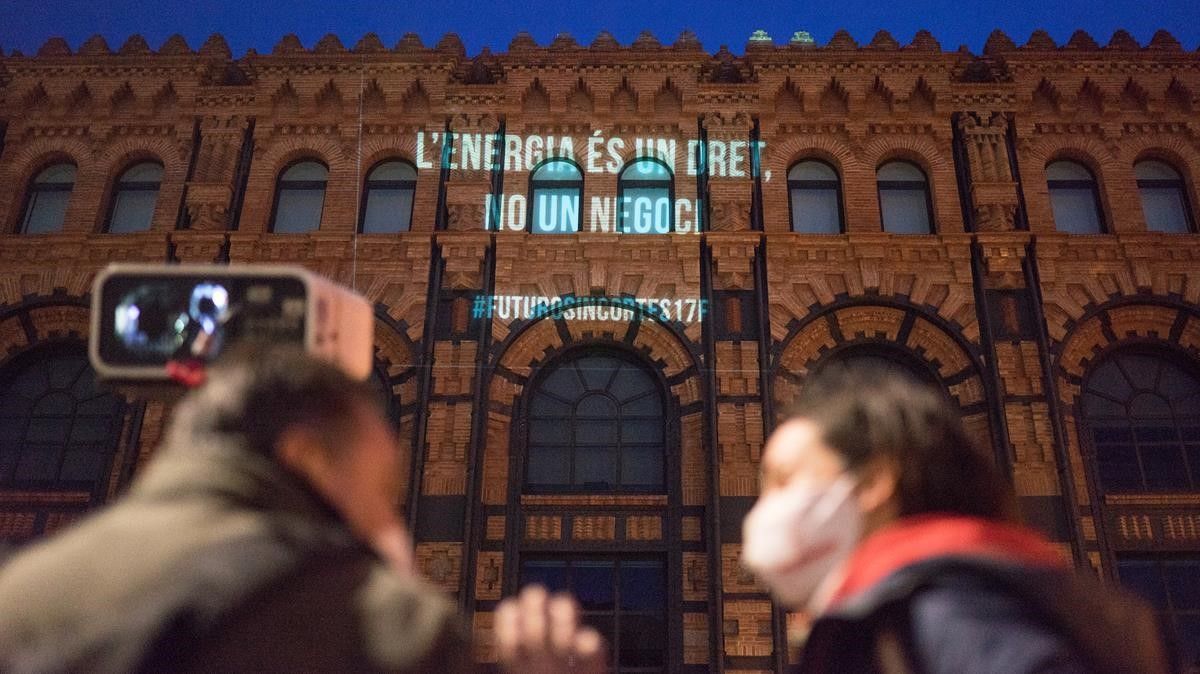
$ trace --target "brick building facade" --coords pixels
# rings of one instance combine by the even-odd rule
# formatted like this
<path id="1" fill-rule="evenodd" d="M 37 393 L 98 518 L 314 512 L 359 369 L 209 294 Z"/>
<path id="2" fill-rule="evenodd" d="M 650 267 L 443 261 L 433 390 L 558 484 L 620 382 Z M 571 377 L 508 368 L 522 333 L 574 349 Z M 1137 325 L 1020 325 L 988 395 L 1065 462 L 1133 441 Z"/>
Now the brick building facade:
<path id="1" fill-rule="evenodd" d="M 943 387 L 1013 481 L 1025 514 L 1081 565 L 1161 595 L 1164 614 L 1179 635 L 1200 641 L 1200 609 L 1172 594 L 1174 579 L 1200 565 L 1200 357 L 1200 191 L 1200 59 L 1163 31 L 1142 46 L 1121 30 L 1103 47 L 1081 31 L 1062 46 L 1038 31 L 1021 47 L 997 30 L 980 54 L 945 50 L 924 30 L 905 46 L 883 30 L 863 46 L 843 31 L 822 47 L 799 33 L 786 45 L 756 34 L 741 55 L 708 52 L 687 32 L 667 46 L 646 33 L 627 46 L 602 33 L 587 47 L 564 35 L 543 46 L 520 34 L 503 54 L 469 55 L 453 33 L 428 48 L 411 34 L 390 49 L 370 34 L 348 49 L 332 35 L 308 49 L 289 35 L 269 53 L 235 57 L 218 34 L 195 50 L 176 36 L 154 50 L 138 35 L 114 51 L 98 36 L 77 47 L 52 38 L 33 56 L 0 56 L 0 540 L 23 541 L 52 531 L 121 492 L 156 446 L 166 411 L 163 405 L 95 392 L 82 352 L 91 277 L 109 261 L 298 263 L 361 291 L 376 307 L 376 375 L 411 460 L 405 499 L 423 573 L 457 597 L 480 635 L 480 658 L 491 658 L 487 636 L 495 604 L 527 578 L 556 578 L 588 596 L 594 619 L 612 627 L 626 671 L 771 671 L 786 663 L 785 618 L 739 566 L 740 522 L 757 493 L 758 461 L 776 411 L 796 395 L 808 373 L 840 359 L 881 358 Z M 544 315 L 478 304 L 480 298 L 647 298 L 699 302 L 702 319 L 599 310 Z M 553 187 L 578 211 L 570 232 L 534 232 L 535 174 L 553 154 L 550 138 L 575 167 Z M 646 183 L 623 169 L 645 157 L 660 159 Z M 642 216 L 671 233 L 623 231 Z M 632 196 L 650 194 L 652 209 L 638 216 Z"/>

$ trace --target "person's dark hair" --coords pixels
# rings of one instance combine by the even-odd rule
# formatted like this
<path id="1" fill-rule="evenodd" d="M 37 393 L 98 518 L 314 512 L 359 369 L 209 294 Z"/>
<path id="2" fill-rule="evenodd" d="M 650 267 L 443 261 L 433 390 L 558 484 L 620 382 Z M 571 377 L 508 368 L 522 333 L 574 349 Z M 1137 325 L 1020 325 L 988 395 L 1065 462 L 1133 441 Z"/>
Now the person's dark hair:
<path id="1" fill-rule="evenodd" d="M 294 347 L 260 348 L 230 352 L 208 370 L 206 383 L 186 396 L 174 413 L 168 441 L 172 444 L 190 444 L 214 436 L 232 437 L 252 451 L 271 456 L 282 433 L 301 425 L 318 434 L 330 449 L 336 450 L 354 430 L 363 408 L 380 414 L 377 397 L 366 383 L 355 381 L 334 365 L 315 358 Z"/>
<path id="2" fill-rule="evenodd" d="M 942 512 L 1005 520 L 1016 519 L 1013 493 L 992 459 L 981 451 L 966 435 L 958 411 L 944 393 L 910 376 L 854 365 L 827 369 L 807 379 L 800 397 L 785 414 L 784 421 L 801 417 L 817 423 L 825 443 L 844 460 L 849 470 L 856 471 L 876 460 L 888 461 L 896 468 L 898 516 Z"/>

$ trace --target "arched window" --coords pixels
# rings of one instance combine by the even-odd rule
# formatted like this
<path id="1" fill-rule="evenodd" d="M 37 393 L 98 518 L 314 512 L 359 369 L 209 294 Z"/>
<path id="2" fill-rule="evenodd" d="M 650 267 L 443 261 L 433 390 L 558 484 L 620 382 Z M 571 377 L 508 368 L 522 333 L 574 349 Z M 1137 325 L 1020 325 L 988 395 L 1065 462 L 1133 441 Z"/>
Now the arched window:
<path id="1" fill-rule="evenodd" d="M 148 231 L 151 226 L 164 169 L 161 164 L 154 162 L 141 162 L 127 169 L 118 179 L 114 187 L 106 231 L 113 233 L 131 233 Z"/>
<path id="2" fill-rule="evenodd" d="M 76 167 L 69 163 L 60 163 L 48 167 L 39 172 L 30 184 L 19 232 L 25 234 L 36 234 L 62 232 L 64 217 L 69 199 L 74 186 L 76 175 Z"/>
<path id="3" fill-rule="evenodd" d="M 674 229 L 673 216 L 673 176 L 666 164 L 654 158 L 639 158 L 626 165 L 618 176 L 618 228 L 620 232 L 633 234 L 668 233 Z"/>
<path id="4" fill-rule="evenodd" d="M 388 160 L 377 165 L 369 172 L 365 183 L 360 231 L 365 234 L 402 232 L 410 230 L 417 174 L 415 169 L 409 162 L 398 160 Z"/>
<path id="5" fill-rule="evenodd" d="M 1171 165 L 1155 160 L 1145 160 L 1137 163 L 1134 169 L 1147 227 L 1151 231 L 1170 233 L 1185 233 L 1193 230 L 1190 210 L 1185 191 L 1184 182 L 1180 174 Z"/>
<path id="6" fill-rule="evenodd" d="M 792 232 L 827 234 L 837 234 L 843 232 L 843 224 L 840 181 L 835 170 L 826 163 L 815 160 L 806 160 L 795 164 L 788 172 Z"/>
<path id="7" fill-rule="evenodd" d="M 271 231 L 278 233 L 305 233 L 319 230 L 327 180 L 327 168 L 321 163 L 311 160 L 304 160 L 293 164 L 281 173 L 277 182 Z"/>
<path id="8" fill-rule="evenodd" d="M 1098 234 L 1104 231 L 1097 186 L 1095 178 L 1087 168 L 1075 162 L 1061 160 L 1052 162 L 1046 168 L 1047 182 L 1056 229 L 1063 232 L 1078 234 Z"/>
<path id="9" fill-rule="evenodd" d="M 1080 400 L 1084 436 L 1089 438 L 1094 451 L 1100 490 L 1106 493 L 1154 491 L 1200 491 L 1200 381 L 1195 370 L 1151 353 L 1121 351 L 1102 361 L 1089 372 L 1085 380 Z"/>
<path id="10" fill-rule="evenodd" d="M 0 372 L 0 485 L 39 489 L 70 489 L 92 492 L 108 475 L 122 425 L 123 407 L 116 397 L 97 388 L 93 371 L 82 348 L 48 348 L 28 354 Z"/>
<path id="11" fill-rule="evenodd" d="M 665 429 L 663 392 L 652 374 L 643 367 L 613 352 L 601 351 L 580 353 L 553 364 L 533 387 L 528 406 L 528 437 L 525 480 L 526 490 L 532 492 L 661 492 L 665 489 L 664 467 Z"/>
<path id="12" fill-rule="evenodd" d="M 892 161 L 879 167 L 877 171 L 877 184 L 882 222 L 884 231 L 899 234 L 932 234 L 932 205 L 927 179 L 924 172 L 914 164 L 903 161 Z"/>
<path id="13" fill-rule="evenodd" d="M 542 163 L 531 175 L 530 188 L 530 228 L 533 233 L 578 233 L 583 180 L 580 170 L 573 162 L 561 158 Z"/>

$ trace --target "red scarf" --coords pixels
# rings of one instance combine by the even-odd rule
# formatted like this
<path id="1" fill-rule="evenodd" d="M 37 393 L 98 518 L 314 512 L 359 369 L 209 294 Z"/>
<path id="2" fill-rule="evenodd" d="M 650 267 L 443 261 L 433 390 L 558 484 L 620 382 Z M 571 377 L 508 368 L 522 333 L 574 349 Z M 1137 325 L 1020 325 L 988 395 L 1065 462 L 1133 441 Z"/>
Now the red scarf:
<path id="1" fill-rule="evenodd" d="M 905 517 L 884 527 L 867 537 L 855 550 L 846 564 L 844 577 L 831 602 L 832 606 L 876 584 L 895 571 L 918 562 L 941 556 L 974 556 L 1053 568 L 1069 568 L 1069 562 L 1061 551 L 1032 530 L 1017 525 L 974 517 L 938 513 Z"/>

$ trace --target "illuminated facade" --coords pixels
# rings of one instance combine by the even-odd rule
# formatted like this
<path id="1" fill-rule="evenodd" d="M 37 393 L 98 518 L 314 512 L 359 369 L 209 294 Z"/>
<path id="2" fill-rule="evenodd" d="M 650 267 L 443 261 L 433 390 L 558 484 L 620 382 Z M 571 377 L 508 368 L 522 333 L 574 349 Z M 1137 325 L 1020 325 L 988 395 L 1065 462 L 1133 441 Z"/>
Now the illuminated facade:
<path id="1" fill-rule="evenodd" d="M 543 47 L 521 34 L 503 54 L 468 55 L 454 34 L 427 48 L 413 35 L 388 48 L 370 34 L 348 50 L 332 35 L 307 49 L 289 35 L 268 54 L 233 58 L 220 35 L 194 50 L 176 36 L 154 51 L 137 35 L 114 52 L 98 37 L 73 50 L 55 38 L 33 55 L 0 57 L 0 539 L 18 542 L 52 531 L 122 491 L 160 438 L 165 406 L 96 392 L 82 352 L 91 277 L 108 261 L 298 263 L 358 289 L 376 305 L 376 377 L 412 461 L 405 498 L 424 574 L 458 597 L 478 633 L 485 661 L 493 606 L 532 578 L 575 590 L 614 643 L 621 671 L 771 671 L 787 662 L 783 618 L 738 565 L 741 519 L 756 495 L 759 456 L 776 412 L 798 393 L 807 373 L 840 359 L 881 359 L 943 386 L 1014 482 L 1027 518 L 1088 568 L 1160 595 L 1168 623 L 1186 640 L 1200 641 L 1200 609 L 1171 594 L 1174 581 L 1200 570 L 1200 191 L 1200 59 L 1162 31 L 1142 46 L 1121 30 L 1103 48 L 1082 32 L 1061 47 L 1039 31 L 1022 47 L 994 32 L 981 55 L 945 50 L 925 31 L 903 46 L 884 31 L 862 46 L 843 32 L 821 47 L 799 33 L 786 45 L 757 34 L 740 55 L 706 52 L 689 33 L 667 46 L 646 34 L 624 47 L 604 33 L 586 47 L 563 35 Z"/>

